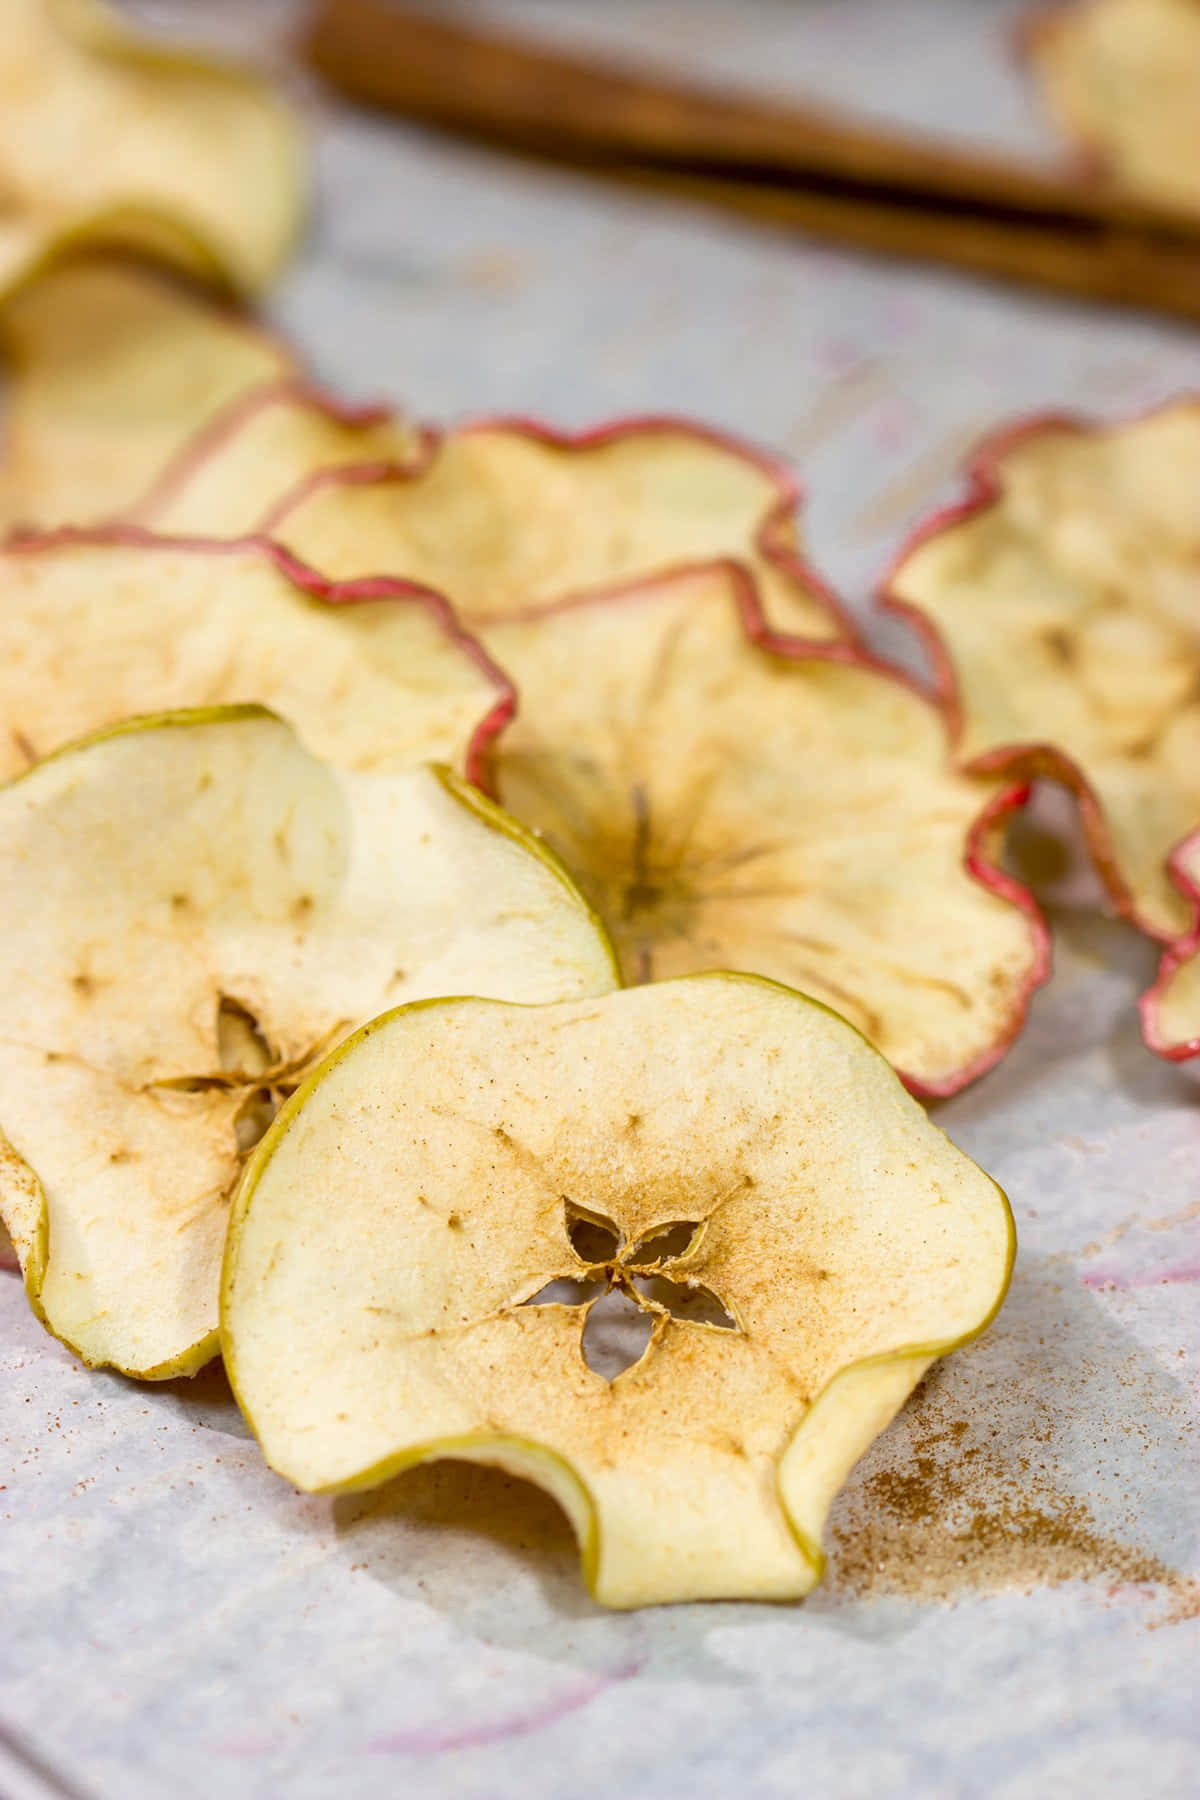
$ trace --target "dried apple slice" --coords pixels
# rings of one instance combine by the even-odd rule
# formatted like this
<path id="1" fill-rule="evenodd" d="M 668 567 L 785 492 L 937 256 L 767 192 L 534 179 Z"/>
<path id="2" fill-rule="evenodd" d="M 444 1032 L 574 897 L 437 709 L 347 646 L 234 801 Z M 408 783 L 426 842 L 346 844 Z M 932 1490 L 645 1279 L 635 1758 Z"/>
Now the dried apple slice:
<path id="1" fill-rule="evenodd" d="M 1195 0 L 1078 0 L 1034 21 L 1028 37 L 1031 59 L 1054 119 L 1107 178 L 1147 200 L 1200 213 L 1200 7 Z"/>
<path id="2" fill-rule="evenodd" d="M 265 539 L 215 541 L 162 538 L 130 526 L 80 532 L 66 530 L 13 543 L 0 556 L 0 777 L 9 776 L 66 741 L 135 713 L 150 699 L 162 709 L 260 701 L 284 714 L 315 753 L 344 767 L 385 770 L 427 760 L 447 761 L 474 780 L 485 781 L 488 745 L 514 708 L 512 686 L 472 638 L 463 633 L 443 599 L 411 584 L 381 579 L 334 585 Z"/>
<path id="3" fill-rule="evenodd" d="M 413 477 L 412 467 L 328 471 L 301 482 L 261 523 L 307 559 L 341 577 L 385 570 L 411 577 L 450 595 L 460 616 L 476 630 L 517 610 L 533 612 L 568 597 L 621 586 L 717 557 L 736 557 L 747 565 L 773 627 L 801 638 L 853 640 L 854 626 L 799 552 L 794 515 L 799 493 L 785 468 L 765 455 L 686 421 L 649 418 L 607 425 L 574 437 L 520 419 L 483 422 L 449 435 Z"/>
<path id="4" fill-rule="evenodd" d="M 530 1009 L 465 998 L 400 1009 L 366 1026 L 315 1070 L 260 1145 L 233 1206 L 222 1286 L 222 1346 L 238 1398 L 273 1467 L 305 1491 L 367 1488 L 416 1463 L 449 1456 L 496 1464 L 547 1487 L 572 1519 L 591 1591 L 610 1606 L 727 1597 L 786 1599 L 804 1594 L 820 1579 L 822 1522 L 837 1487 L 934 1358 L 981 1331 L 1002 1302 L 1013 1255 L 1012 1219 L 1001 1191 L 935 1128 L 857 1033 L 826 1009 L 763 979 L 715 973 L 569 1004 Z M 643 1356 L 610 1381 L 584 1359 L 593 1304 L 562 1301 L 561 1283 L 621 1290 L 653 1326 Z M 692 1290 L 716 1297 L 721 1323 L 692 1318 L 670 1296 Z"/>
<path id="5" fill-rule="evenodd" d="M 123 512 L 141 499 L 166 464 L 200 431 L 251 393 L 276 392 L 276 385 L 295 370 L 286 346 L 241 318 L 207 303 L 171 280 L 131 263 L 86 259 L 61 264 L 8 299 L 0 312 L 0 343 L 9 365 L 4 454 L 0 467 L 0 526 L 89 522 Z"/>
<path id="6" fill-rule="evenodd" d="M 1188 398 L 1132 422 L 1105 428 L 1057 418 L 1033 423 L 986 442 L 972 465 L 969 500 L 923 527 L 901 556 L 885 587 L 885 603 L 911 616 L 929 639 L 964 761 L 983 772 L 1052 776 L 1077 793 L 1092 855 L 1118 909 L 1149 933 L 1169 940 L 1186 930 L 1195 908 L 1169 880 L 1165 858 L 1200 816 L 1200 567 L 1200 402 Z"/>
<path id="7" fill-rule="evenodd" d="M 154 486 L 126 515 L 166 533 L 229 536 L 256 531 L 272 516 L 277 502 L 313 473 L 381 464 L 415 478 L 436 451 L 437 435 L 380 406 L 350 407 L 300 381 L 284 381 L 243 394 L 183 445 Z"/>
<path id="8" fill-rule="evenodd" d="M 1141 1012 L 1145 1041 L 1151 1049 L 1168 1060 L 1182 1062 L 1200 1055 L 1200 923 L 1165 952 L 1155 984 L 1141 997 Z M 1193 906 L 1200 921 L 1200 831 L 1196 831 L 1177 847 L 1168 863 L 1178 889 Z"/>
<path id="9" fill-rule="evenodd" d="M 200 276 L 249 290 L 265 285 L 291 247 L 304 202 L 306 179 L 299 127 L 279 97 L 259 77 L 137 36 L 103 0 L 6 0 L 0 50 L 0 182 L 6 206 L 0 230 L 0 292 L 14 287 L 67 248 L 93 243 L 143 250 Z"/>
<path id="10" fill-rule="evenodd" d="M 1031 899 L 992 866 L 1007 811 L 1023 802 L 1025 791 L 972 781 L 950 768 L 941 714 L 902 679 L 842 648 L 807 651 L 766 631 L 744 572 L 719 564 L 616 596 L 582 601 L 488 628 L 488 640 L 522 696 L 518 717 L 497 743 L 492 770 L 505 803 L 554 846 L 610 929 L 629 982 L 719 967 L 762 973 L 809 992 L 847 1015 L 920 1093 L 952 1093 L 998 1060 L 1022 1023 L 1029 993 L 1047 974 L 1045 934 Z"/>
<path id="11" fill-rule="evenodd" d="M 0 1014 L 0 1211 L 19 1251 L 30 1299 L 47 1326 L 88 1361 L 152 1379 L 190 1371 L 215 1353 L 219 1269 L 228 1205 L 247 1153 L 280 1102 L 346 1031 L 397 1000 L 466 991 L 537 1003 L 604 992 L 615 982 L 611 951 L 581 899 L 548 853 L 450 772 L 423 767 L 387 774 L 340 773 L 315 759 L 278 717 L 250 706 L 137 721 L 63 751 L 0 791 Z"/>

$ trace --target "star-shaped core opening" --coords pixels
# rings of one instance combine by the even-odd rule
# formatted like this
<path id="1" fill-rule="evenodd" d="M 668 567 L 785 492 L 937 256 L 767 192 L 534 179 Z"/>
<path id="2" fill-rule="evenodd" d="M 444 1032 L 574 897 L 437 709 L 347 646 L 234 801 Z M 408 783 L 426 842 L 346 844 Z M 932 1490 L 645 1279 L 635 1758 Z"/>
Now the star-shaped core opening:
<path id="1" fill-rule="evenodd" d="M 215 1029 L 218 1068 L 211 1073 L 173 1077 L 150 1083 L 152 1087 L 195 1093 L 218 1089 L 242 1095 L 233 1119 L 237 1151 L 246 1156 L 265 1135 L 283 1102 L 302 1084 L 309 1072 L 348 1028 L 342 1022 L 298 1056 L 284 1061 L 266 1036 L 251 1009 L 236 999 L 222 993 L 217 1002 Z"/>
<path id="2" fill-rule="evenodd" d="M 565 1200 L 565 1226 L 570 1245 L 585 1268 L 579 1277 L 557 1278 L 525 1301 L 524 1305 L 565 1305 L 585 1308 L 580 1350 L 590 1370 L 611 1382 L 642 1359 L 652 1339 L 676 1323 L 735 1332 L 740 1328 L 718 1296 L 680 1267 L 695 1248 L 703 1223 L 692 1219 L 660 1225 L 630 1244 L 616 1223 L 605 1216 Z"/>

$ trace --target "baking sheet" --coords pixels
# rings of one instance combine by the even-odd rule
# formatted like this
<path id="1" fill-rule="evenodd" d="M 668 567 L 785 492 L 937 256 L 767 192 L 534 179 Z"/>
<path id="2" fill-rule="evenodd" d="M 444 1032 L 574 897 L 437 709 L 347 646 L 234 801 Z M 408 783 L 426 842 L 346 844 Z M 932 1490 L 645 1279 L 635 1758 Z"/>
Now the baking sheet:
<path id="1" fill-rule="evenodd" d="M 217 1371 L 152 1389 L 84 1371 L 32 1322 L 15 1279 L 0 1280 L 0 1796 L 80 1795 L 90 1800 L 450 1797 L 769 1796 L 1194 1795 L 1200 1730 L 1200 1393 L 1200 1084 L 1142 1049 L 1133 1004 L 1155 957 L 1130 931 L 1089 911 L 1087 875 L 1068 871 L 1054 915 L 1057 973 L 1007 1062 L 936 1117 L 1011 1193 L 1022 1245 L 1010 1301 L 986 1339 L 943 1365 L 856 1472 L 829 1522 L 830 1578 L 802 1607 L 711 1605 L 608 1616 L 585 1598 L 567 1525 L 546 1498 L 493 1472 L 448 1465 L 417 1472 L 377 1494 L 331 1501 L 298 1496 L 264 1469 Z M 799 465 L 813 496 L 805 518 L 814 560 L 859 607 L 912 517 L 955 490 L 954 469 L 968 441 L 1014 411 L 1068 406 L 1114 416 L 1200 382 L 1200 336 L 1182 327 L 1040 299 L 781 238 L 510 162 L 331 108 L 319 116 L 321 212 L 312 244 L 277 296 L 277 313 L 331 383 L 442 418 L 517 408 L 572 425 L 623 411 L 685 410 L 773 445 Z M 1009 57 L 1013 6 L 909 0 L 808 5 L 710 3 L 619 8 L 623 28 L 663 47 L 709 57 L 884 113 L 1049 151 Z M 243 41 L 287 28 L 289 6 L 243 4 L 207 8 L 205 30 Z M 599 9 L 564 0 L 556 28 L 594 34 Z M 878 47 L 885 28 L 918 59 L 911 80 Z"/>

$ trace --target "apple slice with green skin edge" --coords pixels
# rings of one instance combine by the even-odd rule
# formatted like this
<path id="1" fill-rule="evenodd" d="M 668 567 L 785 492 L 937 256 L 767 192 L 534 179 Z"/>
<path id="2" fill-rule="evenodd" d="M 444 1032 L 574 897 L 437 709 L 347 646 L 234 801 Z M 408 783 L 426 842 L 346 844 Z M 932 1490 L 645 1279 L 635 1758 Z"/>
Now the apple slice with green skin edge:
<path id="1" fill-rule="evenodd" d="M 1200 923 L 1165 952 L 1154 984 L 1141 997 L 1140 1008 L 1144 1038 L 1149 1048 L 1168 1061 L 1186 1062 L 1200 1055 Z M 1200 831 L 1196 831 L 1174 850 L 1169 861 L 1170 872 L 1182 894 L 1194 905 L 1200 921 Z"/>
<path id="2" fill-rule="evenodd" d="M 1200 213 L 1200 13 L 1193 0 L 1078 0 L 1033 17 L 1024 38 L 1031 65 L 1055 122 L 1079 148 L 1087 170 L 1152 203 L 1195 214 Z"/>
<path id="3" fill-rule="evenodd" d="M 0 466 L 0 527 L 89 523 L 125 511 L 142 498 L 165 464 L 231 406 L 294 373 L 294 362 L 286 346 L 240 316 L 223 311 L 165 276 L 130 262 L 86 258 L 60 265 L 11 296 L 0 310 L 0 341 L 9 369 L 4 456 Z"/>
<path id="4" fill-rule="evenodd" d="M 215 1353 L 219 1267 L 229 1200 L 250 1147 L 279 1103 L 338 1038 L 397 999 L 466 991 L 534 1002 L 604 993 L 617 979 L 610 945 L 559 865 L 526 832 L 448 771 L 424 766 L 390 774 L 341 773 L 316 760 L 282 721 L 260 707 L 149 717 L 63 750 L 0 791 L 0 901 L 5 972 L 0 1010 L 0 1210 L 20 1257 L 31 1302 L 45 1324 L 85 1359 L 152 1380 L 192 1371 Z"/>
<path id="5" fill-rule="evenodd" d="M 84 245 L 138 249 L 200 277 L 247 291 L 263 287 L 291 249 L 306 201 L 307 177 L 302 134 L 289 109 L 267 83 L 251 73 L 141 37 L 104 0 L 6 0 L 0 58 L 0 183 L 7 203 L 0 233 L 0 293 L 13 288 L 65 253 Z"/>
<path id="6" fill-rule="evenodd" d="M 306 1492 L 370 1487 L 416 1463 L 449 1456 L 494 1463 L 549 1489 L 574 1523 L 591 1592 L 609 1606 L 722 1598 L 786 1599 L 806 1594 L 821 1576 L 821 1525 L 836 1488 L 935 1358 L 983 1330 L 1005 1295 L 1014 1250 L 1013 1221 L 1001 1190 L 938 1131 L 862 1037 L 828 1009 L 762 978 L 716 973 L 539 1009 L 463 998 L 401 1008 L 365 1026 L 311 1074 L 256 1150 L 233 1206 L 222 1283 L 222 1348 L 235 1393 L 273 1468 Z M 597 1281 L 646 1308 L 654 1326 L 642 1358 L 609 1382 L 582 1355 L 587 1308 L 549 1301 L 542 1290 L 560 1280 Z M 637 1278 L 650 1265 L 675 1286 L 708 1289 L 726 1310 L 724 1327 L 675 1316 Z M 610 1222 L 614 1247 L 600 1264 L 571 1232 L 573 1217 Z"/>
<path id="7" fill-rule="evenodd" d="M 972 780 L 951 769 L 940 712 L 896 674 L 839 645 L 824 652 L 769 633 L 743 570 L 719 563 L 699 572 L 489 627 L 487 638 L 521 693 L 520 713 L 496 744 L 491 766 L 502 801 L 556 849 L 610 930 L 630 983 L 721 967 L 761 973 L 801 989 L 843 1012 L 885 1054 L 914 1090 L 929 1096 L 950 1094 L 995 1063 L 1021 1026 L 1030 993 L 1049 973 L 1046 932 L 1031 898 L 993 865 L 1007 814 L 1026 791 Z"/>
<path id="8" fill-rule="evenodd" d="M 380 579 L 334 584 L 268 540 L 170 540 L 130 526 L 22 537 L 0 553 L 0 764 L 0 776 L 10 776 L 59 745 L 137 712 L 149 695 L 163 709 L 262 701 L 286 716 L 315 754 L 347 768 L 389 770 L 426 760 L 446 761 L 481 785 L 486 784 L 489 746 L 516 704 L 511 682 L 458 623 L 444 599 L 411 583 Z"/>
<path id="9" fill-rule="evenodd" d="M 470 628 L 485 631 L 492 618 L 545 609 L 568 597 L 629 586 L 668 571 L 725 557 L 741 559 L 755 581 L 764 610 L 776 628 L 813 641 L 857 641 L 856 627 L 798 549 L 795 516 L 800 491 L 783 465 L 759 451 L 684 419 L 648 417 L 619 420 L 573 436 L 523 418 L 484 420 L 447 435 L 423 460 L 294 470 L 297 484 L 256 524 L 341 579 L 382 570 L 405 575 L 447 593 Z"/>
<path id="10" fill-rule="evenodd" d="M 1061 417 L 1033 420 L 986 441 L 971 465 L 969 498 L 919 529 L 883 585 L 882 604 L 912 620 L 927 641 L 965 767 L 988 775 L 1053 778 L 1075 794 L 1093 859 L 1117 910 L 1150 935 L 1169 941 L 1187 930 L 1196 906 L 1168 877 L 1167 855 L 1200 818 L 1200 508 L 1200 398 L 1190 397 L 1111 428 Z"/>

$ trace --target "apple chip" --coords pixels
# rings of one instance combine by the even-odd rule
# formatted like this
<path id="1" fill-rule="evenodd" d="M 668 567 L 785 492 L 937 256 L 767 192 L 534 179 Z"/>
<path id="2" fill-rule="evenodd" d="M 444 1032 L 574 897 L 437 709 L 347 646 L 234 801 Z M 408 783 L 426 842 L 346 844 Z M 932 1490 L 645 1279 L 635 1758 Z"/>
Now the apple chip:
<path id="1" fill-rule="evenodd" d="M 142 498 L 168 462 L 200 431 L 252 393 L 277 391 L 277 384 L 294 369 L 286 347 L 242 318 L 209 304 L 174 282 L 131 263 L 88 259 L 63 263 L 11 296 L 0 311 L 0 343 L 9 364 L 4 459 L 0 464 L 0 526 L 85 523 L 122 513 Z"/>
<path id="2" fill-rule="evenodd" d="M 1195 0 L 1078 0 L 1035 22 L 1029 37 L 1032 61 L 1054 119 L 1107 178 L 1149 201 L 1195 213 L 1200 212 L 1200 4 Z"/>
<path id="3" fill-rule="evenodd" d="M 1200 1055 L 1200 923 L 1165 952 L 1155 984 L 1142 998 L 1141 1007 L 1144 1035 L 1149 1048 L 1170 1061 L 1186 1061 Z M 1195 908 L 1200 921 L 1200 831 L 1194 832 L 1172 855 L 1168 866 L 1180 891 Z"/>
<path id="4" fill-rule="evenodd" d="M 1025 792 L 970 780 L 949 767 L 942 716 L 901 679 L 845 649 L 808 651 L 766 632 L 746 576 L 733 566 L 718 564 L 619 595 L 566 604 L 535 618 L 491 625 L 487 639 L 522 696 L 517 719 L 497 742 L 492 767 L 504 803 L 555 847 L 610 930 L 630 983 L 718 967 L 761 973 L 808 992 L 846 1014 L 921 1093 L 954 1092 L 998 1060 L 1022 1022 L 1030 990 L 1046 976 L 1045 936 L 1032 901 L 991 865 L 1006 814 Z"/>
<path id="5" fill-rule="evenodd" d="M 162 709 L 260 701 L 283 713 L 315 753 L 343 767 L 388 770 L 427 760 L 447 761 L 474 780 L 484 780 L 488 744 L 513 709 L 512 687 L 475 641 L 462 632 L 444 600 L 410 584 L 382 579 L 333 585 L 267 540 L 208 541 L 157 537 L 135 528 L 118 527 L 88 532 L 65 531 L 14 543 L 0 557 L 0 777 L 8 777 L 62 743 L 138 712 L 149 700 Z"/>
<path id="6" fill-rule="evenodd" d="M 284 723 L 260 707 L 152 717 L 68 748 L 0 791 L 0 939 L 5 968 L 0 990 L 0 1209 L 19 1253 L 31 1301 L 47 1326 L 87 1360 L 151 1379 L 192 1371 L 215 1353 L 220 1260 L 229 1201 L 249 1149 L 310 1066 L 355 1025 L 398 1000 L 466 991 L 538 1003 L 604 992 L 615 982 L 609 946 L 554 859 L 494 807 L 446 771 L 423 767 L 387 774 L 338 772 L 313 758 Z"/>
<path id="7" fill-rule="evenodd" d="M 310 1076 L 259 1147 L 233 1206 L 222 1286 L 222 1344 L 234 1390 L 273 1467 L 305 1491 L 367 1488 L 419 1462 L 450 1456 L 496 1464 L 545 1486 L 572 1519 L 593 1594 L 610 1606 L 729 1597 L 784 1599 L 803 1595 L 820 1579 L 823 1517 L 847 1473 L 936 1357 L 984 1329 L 1005 1294 L 1013 1250 L 1013 1224 L 1002 1192 L 934 1127 L 884 1063 L 843 1020 L 789 990 L 756 978 L 717 973 L 540 1009 L 464 998 L 399 1009 L 363 1028 Z M 588 1347 L 597 1313 L 614 1296 L 644 1319 L 642 1342 L 602 1373 Z"/>
<path id="8" fill-rule="evenodd" d="M 14 287 L 63 251 L 83 243 L 142 250 L 202 277 L 253 290 L 265 284 L 287 254 L 297 229 L 306 185 L 300 129 L 279 97 L 257 76 L 149 41 L 133 33 L 103 0 L 6 0 L 0 44 L 0 182 L 5 204 L 0 230 L 0 292 Z"/>
<path id="9" fill-rule="evenodd" d="M 521 420 L 486 422 L 447 436 L 414 478 L 412 468 L 334 472 L 304 482 L 262 523 L 309 560 L 339 577 L 389 570 L 448 593 L 461 617 L 476 630 L 517 610 L 533 612 L 567 597 L 631 584 L 672 569 L 727 556 L 743 561 L 754 579 L 764 610 L 776 629 L 813 640 L 854 639 L 855 628 L 798 551 L 794 514 L 799 492 L 782 464 L 684 420 L 650 419 L 611 424 L 571 438 Z"/>
<path id="10" fill-rule="evenodd" d="M 297 483 L 321 472 L 380 465 L 416 477 L 436 449 L 436 435 L 379 406 L 347 407 L 300 381 L 283 382 L 244 394 L 182 446 L 153 489 L 126 516 L 153 525 L 158 532 L 227 536 L 257 531 L 272 515 L 279 497 L 293 493 Z"/>
<path id="11" fill-rule="evenodd" d="M 966 504 L 932 520 L 903 553 L 886 586 L 887 603 L 914 616 L 929 636 L 965 761 L 979 771 L 1053 776 L 1077 793 L 1092 854 L 1118 909 L 1148 932 L 1169 939 L 1186 929 L 1195 909 L 1168 879 L 1166 857 L 1200 817 L 1200 425 L 1200 401 L 1182 400 L 1134 422 L 1094 429 L 1070 420 L 1039 421 L 985 443 L 971 468 L 972 492 Z"/>

